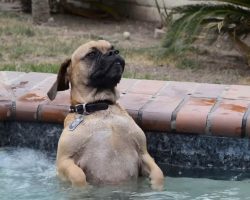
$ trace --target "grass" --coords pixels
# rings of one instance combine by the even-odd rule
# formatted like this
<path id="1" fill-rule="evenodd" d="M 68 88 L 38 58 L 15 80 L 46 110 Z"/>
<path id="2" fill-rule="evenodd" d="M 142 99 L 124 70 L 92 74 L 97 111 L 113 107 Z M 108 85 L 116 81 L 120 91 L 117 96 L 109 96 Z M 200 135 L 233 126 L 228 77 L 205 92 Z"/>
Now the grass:
<path id="1" fill-rule="evenodd" d="M 166 63 L 170 62 L 171 58 L 169 57 L 164 57 L 163 54 L 164 49 L 162 47 L 156 46 L 155 47 L 139 48 L 128 49 L 118 48 L 120 49 L 122 54 L 128 62 L 132 62 L 140 64 L 146 66 L 153 66 L 166 64 Z"/>
<path id="2" fill-rule="evenodd" d="M 245 71 L 244 66 L 240 68 L 238 63 L 229 60 L 225 57 L 215 59 L 206 57 L 207 53 L 197 53 L 206 59 L 200 62 L 196 54 L 197 50 L 193 49 L 185 55 L 182 55 L 177 52 L 171 51 L 167 51 L 167 56 L 162 55 L 167 50 L 160 47 L 160 41 L 152 43 L 150 41 L 151 48 L 145 41 L 145 45 L 134 45 L 134 38 L 129 41 L 119 41 L 120 38 L 113 35 L 98 35 L 97 32 L 101 34 L 99 30 L 90 32 L 71 30 L 70 22 L 66 27 L 56 25 L 52 26 L 36 26 L 32 24 L 30 15 L 6 12 L 0 12 L 0 71 L 44 72 L 51 73 L 57 73 L 61 63 L 72 54 L 73 50 L 77 48 L 79 45 L 88 41 L 103 38 L 112 41 L 119 50 L 127 63 L 125 68 L 124 77 L 128 78 L 151 79 L 177 81 L 190 81 L 216 83 L 238 84 L 242 83 L 245 84 L 250 82 L 249 77 L 250 72 Z M 142 41 L 151 40 L 148 36 Z"/>
<path id="3" fill-rule="evenodd" d="M 0 70 L 19 71 L 23 71 L 28 72 L 32 71 L 37 72 L 46 72 L 57 73 L 60 63 L 70 55 L 71 55 L 73 50 L 77 48 L 81 44 L 93 39 L 97 39 L 101 36 L 91 34 L 89 35 L 79 33 L 71 32 L 62 27 L 38 26 L 33 25 L 29 15 L 11 13 L 9 12 L 0 12 Z M 161 65 L 166 62 L 166 59 L 162 58 L 160 53 L 162 49 L 160 47 L 142 48 L 125 48 L 118 45 L 117 48 L 119 48 L 127 63 L 131 63 L 146 66 L 150 66 Z M 131 78 L 143 78 L 148 79 L 152 78 L 150 73 L 136 73 L 127 71 L 124 76 Z"/>
<path id="4" fill-rule="evenodd" d="M 51 72 L 56 73 L 58 69 L 59 64 L 72 53 L 72 49 L 74 49 L 79 46 L 80 43 L 86 42 L 90 38 L 82 37 L 81 35 L 77 35 L 73 37 L 68 37 L 67 35 L 61 34 L 65 31 L 61 28 L 53 27 L 37 26 L 33 25 L 31 21 L 29 16 L 10 13 L 0 13 L 0 36 L 1 40 L 0 45 L 0 70 L 7 70 L 24 71 Z"/>

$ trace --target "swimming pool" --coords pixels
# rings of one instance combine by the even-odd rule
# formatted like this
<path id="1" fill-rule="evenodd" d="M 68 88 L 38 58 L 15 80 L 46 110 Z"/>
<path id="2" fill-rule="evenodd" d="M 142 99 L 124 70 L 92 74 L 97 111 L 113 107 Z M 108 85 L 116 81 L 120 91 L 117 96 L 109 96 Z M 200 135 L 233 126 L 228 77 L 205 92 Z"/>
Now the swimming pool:
<path id="1" fill-rule="evenodd" d="M 130 183 L 121 186 L 89 187 L 80 190 L 72 188 L 69 184 L 63 183 L 56 177 L 55 162 L 56 149 L 58 139 L 62 130 L 62 125 L 48 123 L 14 122 L 5 122 L 0 124 L 0 200 L 37 200 L 74 199 L 78 200 L 83 199 L 156 199 L 160 200 L 167 199 L 195 199 L 199 200 L 220 199 L 234 200 L 239 199 L 250 199 L 250 192 L 249 188 L 250 178 L 249 168 L 250 162 L 250 139 L 214 137 L 191 135 L 182 135 L 167 133 L 147 132 L 148 144 L 149 151 L 167 175 L 165 187 L 162 192 L 152 191 L 148 180 L 144 178 L 139 179 L 138 183 Z"/>
<path id="2" fill-rule="evenodd" d="M 249 189 L 250 179 L 246 179 L 241 181 L 229 180 L 218 180 L 176 177 L 166 177 L 165 186 L 164 190 L 162 192 L 158 192 L 151 190 L 148 180 L 144 178 L 139 179 L 137 183 L 127 183 L 126 185 L 114 186 L 90 186 L 84 189 L 77 189 L 73 188 L 67 183 L 61 182 L 56 176 L 54 155 L 28 148 L 22 148 L 2 147 L 0 150 L 0 200 L 53 200 L 58 199 L 62 200 L 75 199 L 90 199 L 139 199 L 176 200 L 184 200 L 188 199 L 197 200 L 223 199 L 232 200 L 237 200 L 250 199 L 250 191 Z"/>

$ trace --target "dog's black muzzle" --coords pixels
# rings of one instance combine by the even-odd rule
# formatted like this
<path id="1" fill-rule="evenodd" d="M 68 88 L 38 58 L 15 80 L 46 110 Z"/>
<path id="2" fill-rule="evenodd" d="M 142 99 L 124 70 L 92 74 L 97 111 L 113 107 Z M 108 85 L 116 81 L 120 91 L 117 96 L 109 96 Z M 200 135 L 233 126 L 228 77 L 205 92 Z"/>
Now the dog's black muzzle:
<path id="1" fill-rule="evenodd" d="M 122 76 L 123 70 L 124 72 L 125 63 L 124 59 L 119 55 L 119 51 L 117 50 L 111 50 L 106 53 L 101 55 L 100 55 L 96 61 L 89 79 L 89 85 L 93 87 L 100 88 L 113 88 L 119 83 Z"/>

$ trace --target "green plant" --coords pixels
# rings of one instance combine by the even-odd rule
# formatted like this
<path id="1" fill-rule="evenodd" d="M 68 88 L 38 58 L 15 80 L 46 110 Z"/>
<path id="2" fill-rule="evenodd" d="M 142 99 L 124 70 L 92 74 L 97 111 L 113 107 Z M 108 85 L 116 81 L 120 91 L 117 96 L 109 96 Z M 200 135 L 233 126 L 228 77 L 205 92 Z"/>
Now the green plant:
<path id="1" fill-rule="evenodd" d="M 215 41 L 216 41 L 219 35 L 223 34 L 227 34 L 231 38 L 235 45 L 236 49 L 240 51 L 242 55 L 246 57 L 249 65 L 250 65 L 250 47 L 245 43 L 243 39 L 250 33 L 250 0 L 197 0 L 196 4 L 187 5 L 175 7 L 171 11 L 172 15 L 177 16 L 169 25 L 168 30 L 166 37 L 164 41 L 164 45 L 167 49 L 171 49 L 171 51 L 180 52 L 189 48 L 192 43 L 198 38 L 210 38 L 211 45 Z M 207 34 L 203 37 L 199 37 L 205 33 Z"/>
<path id="2" fill-rule="evenodd" d="M 172 18 L 172 14 L 169 10 L 168 12 L 167 5 L 166 7 L 165 1 L 162 1 L 163 6 L 162 10 L 158 1 L 159 0 L 155 0 L 156 7 L 159 14 L 161 20 L 161 24 L 162 26 L 166 26 L 171 22 Z"/>

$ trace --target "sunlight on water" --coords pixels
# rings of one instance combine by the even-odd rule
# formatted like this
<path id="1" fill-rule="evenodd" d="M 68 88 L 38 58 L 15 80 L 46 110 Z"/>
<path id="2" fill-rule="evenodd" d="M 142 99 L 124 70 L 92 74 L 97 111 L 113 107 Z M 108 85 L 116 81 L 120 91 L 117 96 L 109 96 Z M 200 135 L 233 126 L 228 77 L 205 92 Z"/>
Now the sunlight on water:
<path id="1" fill-rule="evenodd" d="M 148 180 L 144 179 L 140 179 L 137 183 L 131 183 L 121 186 L 110 186 L 96 187 L 90 186 L 84 189 L 74 189 L 68 184 L 60 182 L 56 176 L 54 157 L 48 157 L 47 155 L 35 150 L 22 148 L 0 148 L 0 200 L 76 200 L 84 199 L 88 200 L 99 199 L 131 199 L 146 200 L 150 199 L 159 200 L 188 200 L 216 200 L 220 199 L 225 200 L 237 200 L 250 199 L 249 180 L 241 181 L 218 181 L 206 179 L 178 178 L 166 177 L 166 185 L 164 191 L 160 192 L 151 191 Z"/>

